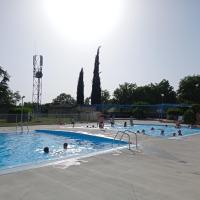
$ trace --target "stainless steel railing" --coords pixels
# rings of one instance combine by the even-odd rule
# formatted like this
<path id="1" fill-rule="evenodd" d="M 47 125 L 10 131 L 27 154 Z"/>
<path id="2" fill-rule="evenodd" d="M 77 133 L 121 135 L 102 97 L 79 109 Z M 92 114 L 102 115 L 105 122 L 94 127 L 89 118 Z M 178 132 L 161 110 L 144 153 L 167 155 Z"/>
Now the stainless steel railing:
<path id="1" fill-rule="evenodd" d="M 131 144 L 130 139 L 130 135 L 124 131 L 118 131 L 113 139 L 114 142 L 117 137 L 119 133 L 123 133 L 122 134 L 120 138 L 120 142 L 125 134 L 126 135 L 128 136 L 128 140 L 129 148 L 128 147 L 129 151 L 131 149 L 130 146 L 130 142 Z"/>
<path id="2" fill-rule="evenodd" d="M 133 131 L 129 130 L 125 130 L 125 132 L 128 132 L 136 134 L 135 135 L 135 139 L 136 149 L 138 149 L 138 142 L 137 133 Z"/>

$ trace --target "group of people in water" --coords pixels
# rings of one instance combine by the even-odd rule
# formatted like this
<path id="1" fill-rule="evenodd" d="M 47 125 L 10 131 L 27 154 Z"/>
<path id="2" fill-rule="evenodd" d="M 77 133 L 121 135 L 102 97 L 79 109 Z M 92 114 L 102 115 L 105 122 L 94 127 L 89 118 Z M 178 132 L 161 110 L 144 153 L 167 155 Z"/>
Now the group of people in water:
<path id="1" fill-rule="evenodd" d="M 175 125 L 175 128 L 179 129 L 178 130 L 177 132 L 173 132 L 172 135 L 173 137 L 177 136 L 181 136 L 183 135 L 181 129 L 180 131 L 181 125 L 178 121 Z M 114 116 L 111 116 L 110 121 L 111 127 L 113 127 L 115 123 Z M 161 136 L 165 136 L 165 130 L 163 129 L 158 129 L 156 130 L 160 130 L 160 134 Z M 129 120 L 130 122 L 130 126 L 134 126 L 133 119 L 131 115 Z M 142 131 L 138 130 L 137 129 L 137 133 L 140 133 L 145 134 L 145 130 L 143 129 Z M 123 125 L 125 127 L 127 127 L 127 122 L 125 121 Z M 150 130 L 152 131 L 156 129 L 154 127 L 153 128 L 152 126 Z M 167 123 L 165 126 L 166 127 L 168 127 Z"/>
<path id="2" fill-rule="evenodd" d="M 49 147 L 44 147 L 43 152 L 44 150 L 44 153 L 48 154 L 49 152 Z M 63 145 L 63 149 L 66 150 L 67 150 L 68 146 L 68 143 L 64 143 Z"/>
<path id="3" fill-rule="evenodd" d="M 177 132 L 176 134 L 176 132 L 172 133 L 172 135 L 173 137 L 178 136 L 182 136 L 183 135 L 180 129 L 181 127 L 180 124 L 177 124 L 176 123 L 175 128 L 179 129 Z M 165 136 L 165 132 L 164 129 L 158 129 L 156 130 L 160 130 L 160 134 L 161 136 Z M 144 129 L 141 131 L 137 130 L 137 133 L 140 133 L 145 134 L 145 130 Z M 127 123 L 125 120 L 124 125 L 124 127 L 127 127 Z M 153 131 L 156 129 L 153 127 L 152 126 L 150 130 Z M 168 127 L 167 123 L 165 126 L 166 127 Z"/>
<path id="4" fill-rule="evenodd" d="M 172 133 L 173 138 L 174 137 L 178 136 L 182 136 L 183 135 L 180 129 L 179 129 L 177 133 L 175 132 Z M 163 136 L 165 135 L 164 129 L 159 129 L 160 131 L 160 135 Z M 151 129 L 152 131 L 156 129 L 154 127 L 153 126 Z M 180 128 L 180 126 L 178 127 L 174 126 L 177 128 Z M 169 125 L 165 125 L 166 127 Z"/>
<path id="5" fill-rule="evenodd" d="M 182 136 L 183 135 L 181 131 L 182 130 L 178 130 L 178 134 L 176 134 L 176 132 L 173 133 L 173 137 L 176 137 L 178 135 L 178 136 Z"/>

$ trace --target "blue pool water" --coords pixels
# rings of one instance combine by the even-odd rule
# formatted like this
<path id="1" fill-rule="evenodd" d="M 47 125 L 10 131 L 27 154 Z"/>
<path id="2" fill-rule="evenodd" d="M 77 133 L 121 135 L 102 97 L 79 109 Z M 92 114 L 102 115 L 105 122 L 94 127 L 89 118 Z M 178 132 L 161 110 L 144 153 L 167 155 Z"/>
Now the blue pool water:
<path id="1" fill-rule="evenodd" d="M 74 157 L 109 149 L 127 144 L 122 141 L 115 141 L 114 144 L 112 139 L 84 134 L 78 133 L 69 132 L 61 131 L 55 131 L 41 130 L 27 133 L 0 133 L 0 169 L 6 169 L 24 165 L 42 163 L 40 162 L 55 160 L 65 158 Z M 46 146 L 48 146 L 50 150 L 49 154 L 45 154 L 42 149 Z M 63 149 L 63 144 L 67 142 L 68 144 L 68 149 L 66 150 Z"/>
<path id="2" fill-rule="evenodd" d="M 124 127 L 119 125 L 115 125 L 114 128 L 115 129 L 123 131 L 125 130 L 129 130 L 135 132 L 139 131 L 141 134 L 142 130 L 145 130 L 145 134 L 147 135 L 161 137 L 171 137 L 173 136 L 173 133 L 177 133 L 175 134 L 178 135 L 178 130 L 181 130 L 181 132 L 183 136 L 187 136 L 200 133 L 200 128 L 190 128 L 183 126 L 182 127 L 178 129 L 171 125 L 159 125 L 135 124 L 134 126 L 130 126 Z M 164 135 L 162 136 L 161 135 L 161 130 L 164 130 Z M 154 130 L 151 130 L 151 129 L 153 126 Z"/>

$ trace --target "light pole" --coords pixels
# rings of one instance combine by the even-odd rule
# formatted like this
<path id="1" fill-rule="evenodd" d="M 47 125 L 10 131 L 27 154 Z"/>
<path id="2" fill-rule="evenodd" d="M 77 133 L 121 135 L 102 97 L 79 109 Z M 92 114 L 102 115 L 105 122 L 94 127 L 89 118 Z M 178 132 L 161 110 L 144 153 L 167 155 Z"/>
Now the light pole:
<path id="1" fill-rule="evenodd" d="M 23 109 L 24 105 L 23 104 L 23 100 L 25 97 L 26 96 L 22 96 L 21 100 L 22 98 L 21 107 L 21 132 L 23 132 Z"/>
<path id="2" fill-rule="evenodd" d="M 161 121 L 163 118 L 163 104 L 164 94 L 162 92 L 161 96 L 162 98 L 162 102 L 161 115 Z"/>

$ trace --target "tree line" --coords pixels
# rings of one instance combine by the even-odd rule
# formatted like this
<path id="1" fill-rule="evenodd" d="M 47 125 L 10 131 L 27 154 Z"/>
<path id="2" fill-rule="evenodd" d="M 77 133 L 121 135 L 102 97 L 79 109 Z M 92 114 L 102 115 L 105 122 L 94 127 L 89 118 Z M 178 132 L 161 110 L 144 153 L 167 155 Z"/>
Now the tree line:
<path id="1" fill-rule="evenodd" d="M 178 89 L 176 92 L 170 84 L 168 80 L 164 79 L 157 83 L 151 83 L 143 86 L 139 86 L 135 83 L 126 83 L 121 84 L 116 88 L 112 94 L 106 89 L 102 90 L 101 87 L 101 82 L 99 74 L 99 67 L 100 63 L 99 61 L 100 47 L 98 47 L 96 56 L 95 57 L 93 76 L 92 83 L 92 89 L 90 97 L 84 97 L 84 72 L 82 67 L 79 74 L 77 88 L 77 92 L 76 99 L 71 96 L 70 94 L 62 93 L 52 100 L 51 104 L 58 105 L 58 104 L 81 105 L 109 104 L 150 104 L 173 103 L 200 104 L 200 75 L 196 74 L 187 76 L 180 80 Z M 20 101 L 21 97 L 18 91 L 14 92 L 9 88 L 8 84 L 10 77 L 8 73 L 0 66 L 0 111 L 7 106 L 15 105 Z M 31 105 L 31 103 L 27 103 L 27 105 Z"/>
<path id="2" fill-rule="evenodd" d="M 168 80 L 164 79 L 157 83 L 152 83 L 143 86 L 139 86 L 135 83 L 129 83 L 125 82 L 125 83 L 119 85 L 119 87 L 115 89 L 112 96 L 108 90 L 101 90 L 101 83 L 99 73 L 99 53 L 100 47 L 99 47 L 96 54 L 94 66 L 93 76 L 91 97 L 84 98 L 84 90 L 83 71 L 83 67 L 81 70 L 78 81 L 77 92 L 77 98 L 70 101 L 66 101 L 66 104 L 74 104 L 75 102 L 79 105 L 89 104 L 93 105 L 98 104 L 149 104 L 172 103 L 177 103 L 196 104 L 200 104 L 200 75 L 187 76 L 180 80 L 179 87 L 177 91 L 174 90 L 173 86 L 171 86 Z M 63 97 L 68 95 L 64 94 L 61 94 Z M 55 103 L 55 100 L 52 101 Z"/>
<path id="3" fill-rule="evenodd" d="M 4 70 L 0 65 L 0 112 L 6 110 L 6 108 L 12 105 L 15 105 L 20 101 L 21 97 L 18 91 L 13 92 L 9 87 L 8 83 L 10 79 L 10 77 L 6 70 Z"/>
<path id="4" fill-rule="evenodd" d="M 200 75 L 193 75 L 191 76 L 187 76 L 180 80 L 179 87 L 177 91 L 174 90 L 173 86 L 170 85 L 168 80 L 164 79 L 157 83 L 151 83 L 147 85 L 141 86 L 137 86 L 136 83 L 129 83 L 125 82 L 125 83 L 119 85 L 114 91 L 112 96 L 109 91 L 105 89 L 101 91 L 101 104 L 144 104 L 142 105 L 149 104 L 159 104 L 163 103 L 176 104 L 180 103 L 189 104 L 200 104 Z M 53 104 L 68 104 L 72 105 L 76 104 L 76 100 L 68 94 L 62 93 L 52 101 Z M 90 97 L 85 98 L 85 100 L 82 99 L 81 104 L 78 98 L 77 94 L 77 104 L 84 105 L 82 104 L 89 105 L 94 105 L 90 101 Z"/>

